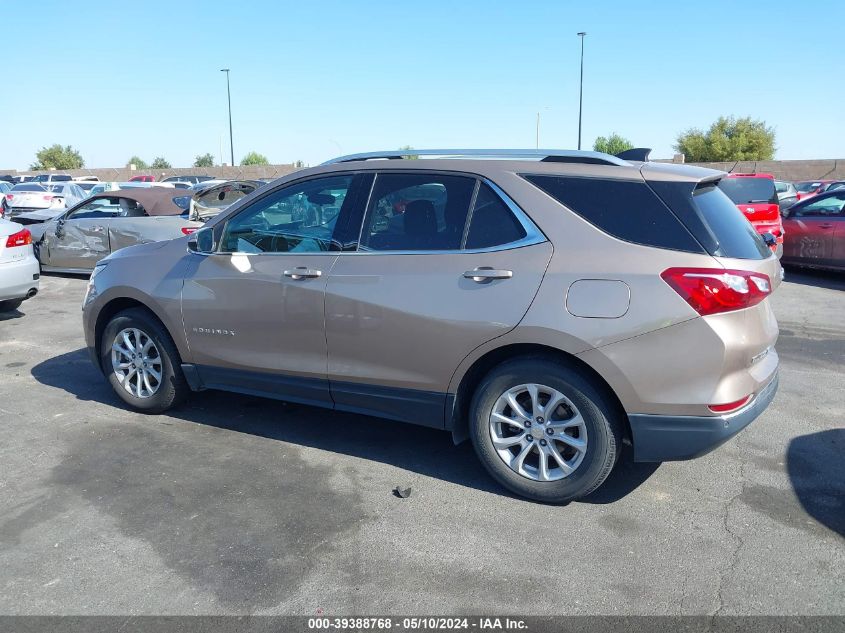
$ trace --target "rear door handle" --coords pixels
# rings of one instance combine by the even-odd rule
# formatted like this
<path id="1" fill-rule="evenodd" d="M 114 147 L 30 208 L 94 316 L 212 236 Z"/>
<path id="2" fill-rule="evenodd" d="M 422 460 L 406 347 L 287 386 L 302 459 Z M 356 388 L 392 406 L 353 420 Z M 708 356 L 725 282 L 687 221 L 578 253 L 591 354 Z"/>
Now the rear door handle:
<path id="1" fill-rule="evenodd" d="M 284 276 L 297 280 L 320 277 L 322 273 L 320 270 L 312 269 L 305 267 L 298 267 L 292 270 L 284 270 Z"/>
<path id="2" fill-rule="evenodd" d="M 501 270 L 488 267 L 478 267 L 474 269 L 464 272 L 463 277 L 478 283 L 487 283 L 497 279 L 509 279 L 513 277 L 513 272 L 510 270 Z"/>

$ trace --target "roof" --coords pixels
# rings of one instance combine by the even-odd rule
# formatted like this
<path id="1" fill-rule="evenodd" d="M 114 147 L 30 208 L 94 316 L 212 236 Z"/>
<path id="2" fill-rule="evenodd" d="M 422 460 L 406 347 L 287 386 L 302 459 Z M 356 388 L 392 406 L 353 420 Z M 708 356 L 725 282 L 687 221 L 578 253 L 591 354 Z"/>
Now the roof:
<path id="1" fill-rule="evenodd" d="M 135 201 L 142 205 L 149 216 L 156 216 L 179 215 L 185 212 L 173 202 L 174 198 L 185 196 L 184 190 L 169 188 L 151 187 L 149 188 L 133 188 L 105 192 L 91 196 L 86 200 L 122 198 Z"/>

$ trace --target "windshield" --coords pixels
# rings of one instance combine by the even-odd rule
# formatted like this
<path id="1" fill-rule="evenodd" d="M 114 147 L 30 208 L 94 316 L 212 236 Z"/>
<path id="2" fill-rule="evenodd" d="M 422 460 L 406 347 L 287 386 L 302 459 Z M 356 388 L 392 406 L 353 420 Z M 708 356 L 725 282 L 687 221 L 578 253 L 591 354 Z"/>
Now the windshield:
<path id="1" fill-rule="evenodd" d="M 775 181 L 775 188 L 778 193 L 786 193 L 789 189 L 790 183 L 782 181 Z"/>
<path id="2" fill-rule="evenodd" d="M 803 193 L 807 193 L 818 189 L 822 184 L 818 181 L 807 181 L 805 182 L 800 182 L 795 185 L 797 191 Z"/>
<path id="3" fill-rule="evenodd" d="M 777 203 L 777 198 L 773 179 L 767 178 L 741 177 L 725 177 L 719 183 L 719 188 L 736 204 L 761 203 Z"/>

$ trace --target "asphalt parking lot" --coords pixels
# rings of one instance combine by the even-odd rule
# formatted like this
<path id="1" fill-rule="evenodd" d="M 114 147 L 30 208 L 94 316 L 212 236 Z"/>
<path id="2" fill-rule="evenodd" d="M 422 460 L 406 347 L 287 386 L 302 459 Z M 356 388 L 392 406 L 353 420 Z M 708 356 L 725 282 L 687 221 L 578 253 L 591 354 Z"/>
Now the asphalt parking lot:
<path id="1" fill-rule="evenodd" d="M 80 307 L 85 279 L 46 275 L 39 295 L 0 322 L 0 417 L 5 438 L 0 445 L 0 614 L 315 614 L 505 613 L 534 614 L 843 614 L 845 599 L 845 276 L 791 271 L 773 299 L 780 326 L 781 386 L 774 405 L 748 429 L 718 451 L 696 461 L 655 465 L 622 464 L 598 494 L 565 507 L 548 507 L 511 497 L 487 478 L 468 445 L 453 447 L 449 434 L 380 420 L 218 392 L 203 392 L 172 414 L 148 417 L 125 410 L 83 350 Z M 391 493 L 394 486 L 412 487 L 412 497 L 402 500 Z"/>

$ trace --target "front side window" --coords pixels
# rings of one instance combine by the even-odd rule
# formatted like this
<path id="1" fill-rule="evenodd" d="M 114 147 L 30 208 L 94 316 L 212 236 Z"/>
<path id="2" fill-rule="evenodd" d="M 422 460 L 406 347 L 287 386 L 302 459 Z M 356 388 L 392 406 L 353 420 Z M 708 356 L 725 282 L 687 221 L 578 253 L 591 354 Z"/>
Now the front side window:
<path id="1" fill-rule="evenodd" d="M 377 176 L 361 234 L 360 249 L 366 251 L 439 251 L 460 249 L 469 209 L 476 183 L 475 179 L 459 176 L 432 174 L 385 173 Z"/>
<path id="2" fill-rule="evenodd" d="M 835 216 L 842 215 L 845 204 L 845 191 L 843 193 L 815 200 L 799 210 L 796 215 L 800 217 L 823 216 Z"/>
<path id="3" fill-rule="evenodd" d="M 121 202 L 137 204 L 133 201 L 128 201 L 115 198 L 98 198 L 83 205 L 70 213 L 66 219 L 70 220 L 74 220 L 98 218 L 99 219 L 120 217 L 123 213 Z"/>
<path id="4" fill-rule="evenodd" d="M 337 220 L 347 199 L 354 175 L 343 175 L 306 181 L 286 187 L 260 199 L 229 220 L 224 228 L 220 249 L 222 252 L 259 253 L 296 253 L 329 251 L 332 247 L 332 238 Z"/>

